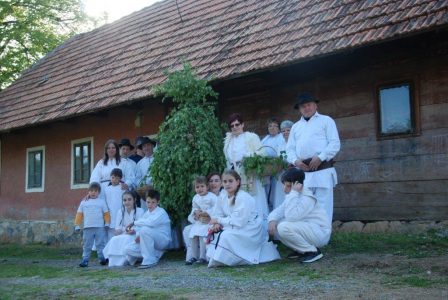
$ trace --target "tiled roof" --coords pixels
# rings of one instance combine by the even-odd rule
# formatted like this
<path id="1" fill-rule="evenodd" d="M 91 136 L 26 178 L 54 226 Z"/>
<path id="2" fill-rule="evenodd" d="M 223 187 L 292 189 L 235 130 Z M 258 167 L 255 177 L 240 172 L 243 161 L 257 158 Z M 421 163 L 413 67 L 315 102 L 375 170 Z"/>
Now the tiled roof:
<path id="1" fill-rule="evenodd" d="M 281 65 L 291 64 L 351 48 L 363 46 L 441 27 L 448 26 L 448 0 L 322 0 L 178 0 L 179 12 L 175 0 L 165 0 L 90 32 L 72 38 L 50 53 L 25 73 L 12 85 L 0 93 L 0 132 L 12 129 L 87 113 L 150 96 L 149 87 L 162 82 L 165 78 L 164 71 L 179 68 L 183 60 L 190 61 L 201 77 L 223 79 L 239 74 Z"/>

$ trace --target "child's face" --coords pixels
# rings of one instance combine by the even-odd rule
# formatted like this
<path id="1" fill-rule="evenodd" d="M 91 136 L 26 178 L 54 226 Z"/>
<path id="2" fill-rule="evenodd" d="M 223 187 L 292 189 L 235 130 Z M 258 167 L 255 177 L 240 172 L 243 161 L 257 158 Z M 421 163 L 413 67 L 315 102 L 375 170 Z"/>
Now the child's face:
<path id="1" fill-rule="evenodd" d="M 240 181 L 230 175 L 224 175 L 222 179 L 223 184 L 224 188 L 227 192 L 230 195 L 234 195 L 238 188 L 240 184 Z"/>
<path id="2" fill-rule="evenodd" d="M 111 175 L 111 184 L 114 186 L 118 185 L 119 184 L 120 184 L 121 177 L 115 176 L 116 175 Z"/>
<path id="3" fill-rule="evenodd" d="M 291 191 L 292 185 L 292 183 L 290 182 L 284 182 L 283 185 L 283 190 L 285 194 L 287 194 Z"/>
<path id="4" fill-rule="evenodd" d="M 153 211 L 158 205 L 159 201 L 158 200 L 153 198 L 147 197 L 146 200 L 147 207 L 149 211 Z"/>
<path id="5" fill-rule="evenodd" d="M 195 185 L 195 192 L 200 195 L 203 196 L 207 194 L 208 192 L 207 185 L 202 183 L 198 183 L 196 184 Z"/>
<path id="6" fill-rule="evenodd" d="M 129 194 L 125 194 L 124 196 L 123 194 L 123 202 L 124 206 L 128 209 L 132 209 L 134 206 L 134 202 L 135 202 L 134 198 L 130 195 Z"/>
<path id="7" fill-rule="evenodd" d="M 99 192 L 97 189 L 89 189 L 88 191 L 88 195 L 90 199 L 94 199 L 98 198 Z"/>

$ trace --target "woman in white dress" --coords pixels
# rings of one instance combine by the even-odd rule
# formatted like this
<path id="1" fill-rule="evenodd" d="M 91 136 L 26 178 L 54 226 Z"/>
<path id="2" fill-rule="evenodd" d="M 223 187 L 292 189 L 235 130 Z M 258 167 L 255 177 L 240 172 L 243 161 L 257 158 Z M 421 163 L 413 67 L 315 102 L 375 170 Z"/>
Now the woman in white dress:
<path id="1" fill-rule="evenodd" d="M 121 183 L 122 190 L 127 190 L 131 188 L 134 184 L 135 176 L 134 172 L 130 164 L 127 163 L 126 160 L 121 160 L 120 156 L 118 143 L 114 140 L 108 140 L 105 144 L 105 149 L 103 158 L 99 160 L 92 172 L 90 179 L 90 183 L 95 182 L 99 182 L 101 185 L 101 193 L 100 197 L 104 198 L 105 194 L 104 193 L 106 189 L 110 182 L 111 171 L 115 168 L 118 168 L 122 170 L 123 176 Z"/>
<path id="2" fill-rule="evenodd" d="M 257 154 L 265 157 L 266 153 L 257 134 L 250 132 L 244 132 L 244 121 L 240 114 L 235 113 L 229 116 L 228 124 L 231 131 L 227 133 L 224 143 L 224 156 L 225 154 L 228 169 L 234 169 L 241 177 L 241 188 L 250 194 L 255 198 L 256 208 L 260 218 L 263 220 L 263 225 L 267 231 L 267 217 L 269 213 L 268 205 L 265 190 L 260 180 L 252 176 L 248 176 L 245 172 L 242 163 L 244 157 L 248 157 Z"/>
<path id="3" fill-rule="evenodd" d="M 109 260 L 109 267 L 116 266 L 123 266 L 126 262 L 126 254 L 125 252 L 126 246 L 134 242 L 135 238 L 135 230 L 131 228 L 130 224 L 139 219 L 144 213 L 143 209 L 137 207 L 135 193 L 127 191 L 122 195 L 123 203 L 122 208 L 116 212 L 116 223 L 114 225 L 116 235 L 108 242 L 103 251 L 105 258 Z"/>
<path id="4" fill-rule="evenodd" d="M 268 241 L 267 235 L 263 231 L 262 221 L 257 212 L 254 198 L 246 192 L 240 189 L 241 183 L 241 178 L 237 172 L 233 170 L 228 170 L 223 173 L 222 178 L 225 191 L 225 196 L 220 198 L 215 206 L 210 223 L 215 233 L 213 238 L 207 248 L 207 256 L 209 260 L 208 267 L 213 267 L 226 265 L 229 266 L 253 264 L 257 264 L 274 260 L 281 258 L 274 244 Z"/>

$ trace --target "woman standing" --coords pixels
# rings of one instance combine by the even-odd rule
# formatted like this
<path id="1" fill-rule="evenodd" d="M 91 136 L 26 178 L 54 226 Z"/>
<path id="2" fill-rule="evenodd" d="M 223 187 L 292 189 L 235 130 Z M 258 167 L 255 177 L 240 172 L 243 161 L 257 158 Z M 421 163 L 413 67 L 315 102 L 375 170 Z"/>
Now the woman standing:
<path id="1" fill-rule="evenodd" d="M 222 178 L 225 191 L 223 197 L 219 198 L 212 215 L 210 223 L 215 232 L 214 237 L 208 246 L 207 251 L 207 256 L 209 260 L 209 267 L 213 267 L 225 265 L 231 266 L 263 263 L 281 258 L 273 242 L 269 242 L 262 225 L 262 221 L 259 217 L 256 209 L 255 200 L 252 196 L 240 189 L 241 185 L 241 178 L 237 172 L 233 170 L 228 170 L 223 173 Z"/>
<path id="2" fill-rule="evenodd" d="M 228 125 L 231 131 L 227 133 L 224 143 L 224 154 L 226 158 L 227 168 L 235 170 L 241 177 L 241 188 L 251 194 L 255 199 L 257 212 L 264 222 L 263 226 L 267 229 L 267 217 L 269 213 L 265 191 L 261 182 L 261 181 L 253 176 L 248 176 L 245 172 L 242 164 L 243 158 L 256 154 L 264 156 L 266 155 L 259 137 L 255 133 L 249 132 L 244 132 L 244 121 L 240 114 L 235 113 L 229 116 Z"/>
<path id="3" fill-rule="evenodd" d="M 101 185 L 101 193 L 100 197 L 104 198 L 105 196 L 104 192 L 109 184 L 110 182 L 111 171 L 115 168 L 118 168 L 122 170 L 123 176 L 121 183 L 122 190 L 127 190 L 132 186 L 134 177 L 135 177 L 130 166 L 121 160 L 120 156 L 118 143 L 114 140 L 109 140 L 105 143 L 104 152 L 104 157 L 100 159 L 95 167 L 92 172 L 90 179 L 90 183 L 95 182 L 99 182 Z"/>

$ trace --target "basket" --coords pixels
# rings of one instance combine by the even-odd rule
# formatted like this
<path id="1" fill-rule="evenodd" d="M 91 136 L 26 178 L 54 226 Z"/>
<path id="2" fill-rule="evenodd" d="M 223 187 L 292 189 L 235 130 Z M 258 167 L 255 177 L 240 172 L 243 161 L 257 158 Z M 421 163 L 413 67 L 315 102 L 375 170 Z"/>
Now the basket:
<path id="1" fill-rule="evenodd" d="M 287 163 L 284 160 L 282 156 L 274 157 L 262 156 L 257 154 L 253 154 L 255 155 L 249 157 L 245 157 L 243 161 L 243 165 L 245 172 L 249 175 L 259 177 L 259 178 L 267 176 L 274 176 L 276 175 L 287 167 Z M 266 147 L 273 149 L 272 147 L 268 146 L 263 146 L 256 151 Z"/>
<path id="2" fill-rule="evenodd" d="M 136 191 L 140 196 L 141 198 L 145 199 L 146 197 L 146 195 L 147 191 L 153 189 L 152 185 L 142 185 L 144 186 L 139 186 L 136 190 Z"/>

